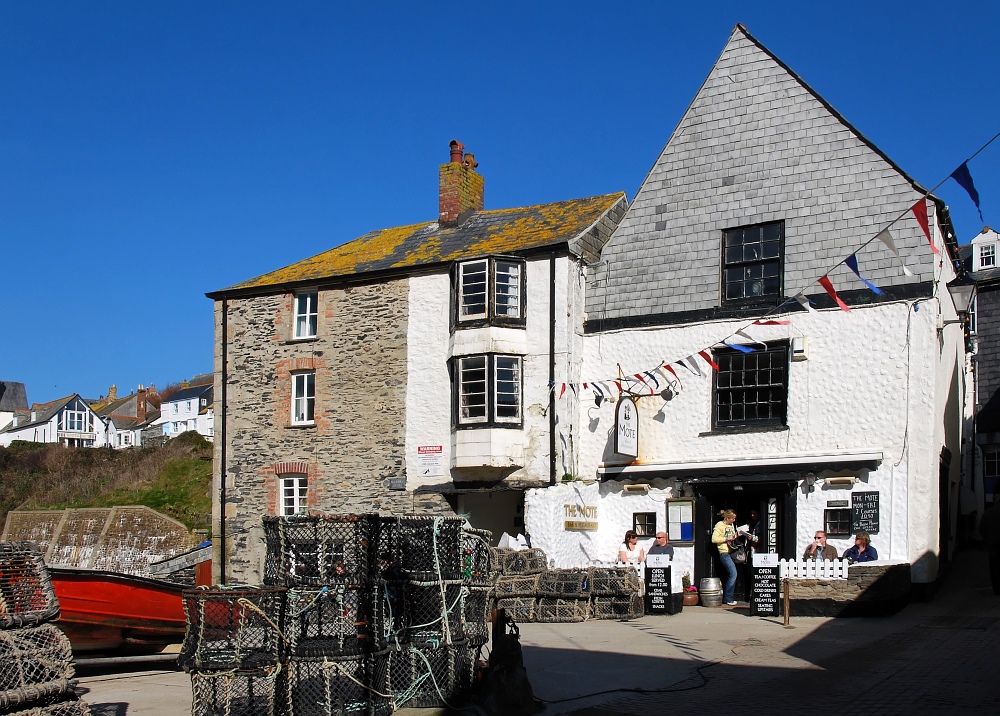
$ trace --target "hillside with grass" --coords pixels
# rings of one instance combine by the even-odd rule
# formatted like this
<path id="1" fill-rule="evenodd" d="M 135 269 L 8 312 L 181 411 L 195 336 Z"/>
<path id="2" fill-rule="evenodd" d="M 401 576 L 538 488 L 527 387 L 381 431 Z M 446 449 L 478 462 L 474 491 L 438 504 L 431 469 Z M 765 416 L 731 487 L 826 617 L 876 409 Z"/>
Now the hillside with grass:
<path id="1" fill-rule="evenodd" d="M 120 505 L 144 505 L 180 521 L 190 529 L 210 530 L 211 501 L 212 446 L 200 435 L 192 431 L 183 433 L 160 447 L 111 450 L 100 448 L 68 448 L 58 445 L 16 442 L 6 448 L 0 447 L 0 526 L 5 521 L 8 511 L 100 507 Z"/>

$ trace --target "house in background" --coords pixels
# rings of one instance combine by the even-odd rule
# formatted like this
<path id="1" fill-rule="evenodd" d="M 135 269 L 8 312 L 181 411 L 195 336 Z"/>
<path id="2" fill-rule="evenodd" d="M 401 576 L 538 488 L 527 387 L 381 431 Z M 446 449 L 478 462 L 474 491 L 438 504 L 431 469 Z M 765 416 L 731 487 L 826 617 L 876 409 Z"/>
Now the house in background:
<path id="1" fill-rule="evenodd" d="M 573 416 L 556 423 L 549 384 L 555 374 L 575 370 L 582 338 L 584 266 L 596 258 L 627 205 L 622 193 L 509 209 L 484 209 L 484 181 L 471 154 L 457 141 L 451 143 L 451 161 L 439 167 L 439 215 L 435 221 L 380 230 L 285 268 L 208 295 L 216 302 L 216 393 L 225 409 L 216 415 L 214 532 L 225 537 L 215 563 L 222 581 L 260 582 L 263 557 L 260 516 L 318 509 L 330 512 L 467 513 L 473 525 L 500 533 L 523 531 L 523 489 L 556 482 L 575 460 Z"/>
<path id="2" fill-rule="evenodd" d="M 18 411 L 24 412 L 28 410 L 28 405 L 25 386 L 23 383 L 10 381 L 0 381 L 0 429 L 4 428 L 12 422 L 15 415 Z"/>
<path id="3" fill-rule="evenodd" d="M 0 431 L 0 446 L 9 446 L 14 440 L 42 443 L 59 443 L 69 447 L 101 447 L 107 445 L 109 440 L 108 425 L 78 393 L 47 403 L 35 404 L 28 410 L 18 411 L 10 425 Z"/>
<path id="4" fill-rule="evenodd" d="M 211 442 L 214 438 L 214 393 L 213 376 L 209 374 L 205 376 L 199 376 L 202 382 L 195 384 L 184 383 L 180 389 L 170 395 L 161 402 L 158 417 L 150 424 L 160 427 L 163 437 L 168 439 L 189 431 L 196 431 Z"/>
<path id="5" fill-rule="evenodd" d="M 140 385 L 134 393 L 118 399 L 116 386 L 111 386 L 107 398 L 93 404 L 95 411 L 106 424 L 107 443 L 115 448 L 141 447 L 143 443 L 143 432 L 159 418 L 160 413 L 151 400 L 155 400 L 156 393 L 155 386 L 147 387 Z"/>
<path id="6" fill-rule="evenodd" d="M 732 508 L 744 525 L 756 510 L 762 523 L 762 550 L 795 559 L 821 528 L 840 553 L 853 544 L 853 532 L 867 528 L 882 560 L 909 565 L 913 583 L 931 584 L 954 549 L 960 479 L 964 346 L 961 306 L 946 287 L 956 276 L 957 245 L 946 207 L 903 171 L 742 26 L 736 27 L 718 60 L 674 130 L 593 269 L 587 272 L 585 328 L 580 369 L 559 376 L 574 386 L 557 405 L 558 420 L 576 424 L 574 474 L 597 483 L 579 486 L 574 500 L 565 491 L 533 490 L 526 497 L 526 522 L 533 541 L 562 567 L 597 559 L 612 560 L 626 528 L 670 532 L 678 561 L 691 566 L 695 579 L 719 575 L 710 533 L 721 509 Z M 609 517 L 580 525 L 562 517 L 566 505 Z M 882 293 L 873 293 L 848 266 L 852 262 Z M 615 439 L 625 427 L 638 440 L 624 448 Z M 929 237 L 910 209 L 926 210 Z M 875 237 L 889 225 L 894 250 Z"/>

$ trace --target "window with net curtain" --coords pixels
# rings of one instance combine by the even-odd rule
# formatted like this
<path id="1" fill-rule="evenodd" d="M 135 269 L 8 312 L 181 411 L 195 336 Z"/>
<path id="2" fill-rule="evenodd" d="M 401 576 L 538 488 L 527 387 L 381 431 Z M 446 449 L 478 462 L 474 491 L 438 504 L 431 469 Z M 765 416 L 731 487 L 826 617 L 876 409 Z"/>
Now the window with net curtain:
<path id="1" fill-rule="evenodd" d="M 318 292 L 312 291 L 297 293 L 295 299 L 294 338 L 299 339 L 316 337 L 318 332 Z"/>

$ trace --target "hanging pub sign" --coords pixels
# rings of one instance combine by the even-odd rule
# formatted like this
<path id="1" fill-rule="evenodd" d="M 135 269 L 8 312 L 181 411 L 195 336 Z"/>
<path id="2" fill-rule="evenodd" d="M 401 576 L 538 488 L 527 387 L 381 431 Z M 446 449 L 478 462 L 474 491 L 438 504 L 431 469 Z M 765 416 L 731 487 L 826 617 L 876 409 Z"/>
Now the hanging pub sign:
<path id="1" fill-rule="evenodd" d="M 852 533 L 863 530 L 871 534 L 879 534 L 879 491 L 874 491 L 852 492 Z"/>
<path id="2" fill-rule="evenodd" d="M 615 421 L 615 434 L 614 449 L 615 453 L 638 458 L 638 418 L 637 407 L 633 399 L 628 397 L 622 397 L 616 406 Z"/>

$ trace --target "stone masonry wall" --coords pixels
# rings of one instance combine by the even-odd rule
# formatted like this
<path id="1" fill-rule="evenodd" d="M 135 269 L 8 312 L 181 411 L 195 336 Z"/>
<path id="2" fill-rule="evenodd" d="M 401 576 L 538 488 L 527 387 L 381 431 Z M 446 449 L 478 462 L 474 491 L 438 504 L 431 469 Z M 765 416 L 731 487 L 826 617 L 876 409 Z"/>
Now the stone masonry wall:
<path id="1" fill-rule="evenodd" d="M 262 572 L 263 554 L 261 516 L 278 514 L 280 474 L 301 473 L 308 475 L 308 509 L 344 513 L 375 512 L 451 512 L 439 495 L 419 496 L 388 489 L 388 479 L 405 477 L 404 455 L 408 280 L 398 280 L 372 285 L 320 291 L 318 338 L 292 341 L 293 293 L 234 300 L 228 302 L 228 382 L 226 440 L 227 581 L 231 583 L 259 583 Z M 292 372 L 314 369 L 316 376 L 315 426 L 291 426 Z M 221 426 L 217 420 L 216 435 L 221 435 Z M 222 454 L 217 448 L 216 467 Z M 217 322 L 217 344 L 221 335 Z"/>
<path id="2" fill-rule="evenodd" d="M 850 566 L 847 580 L 789 580 L 790 612 L 792 616 L 870 616 L 894 613 L 908 602 L 911 591 L 910 564 L 882 565 L 868 565 L 860 564 Z"/>

